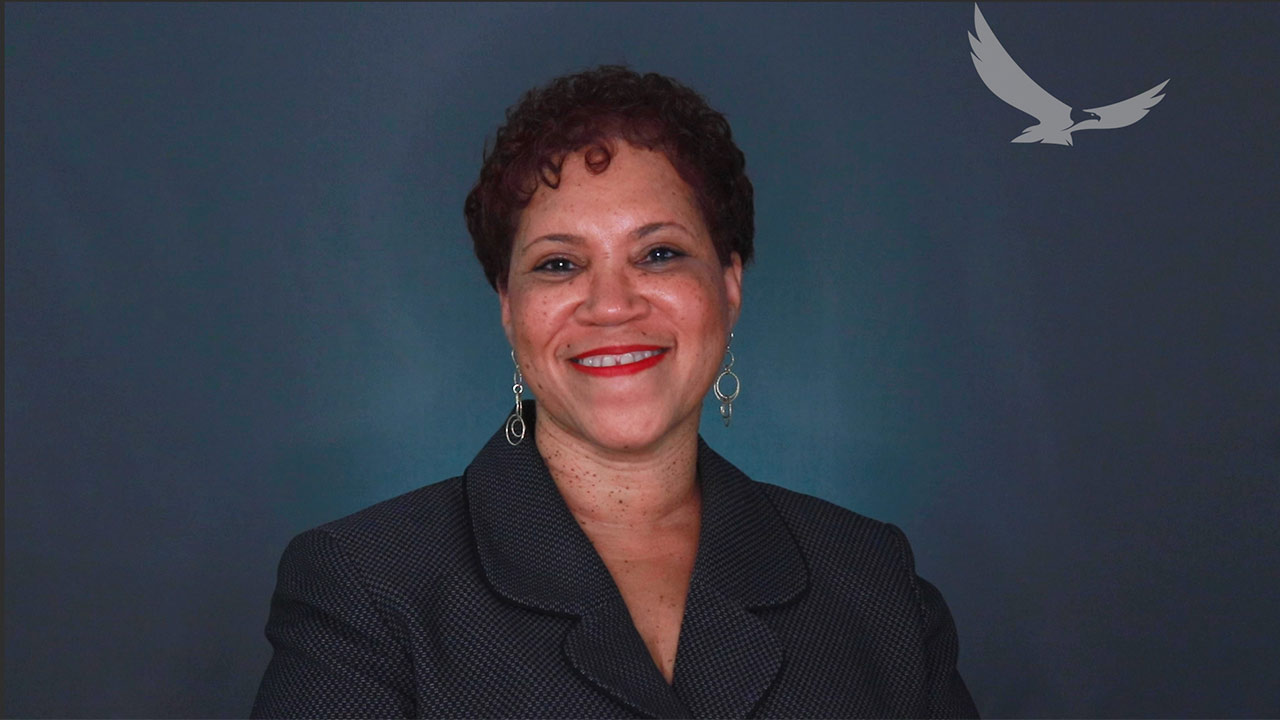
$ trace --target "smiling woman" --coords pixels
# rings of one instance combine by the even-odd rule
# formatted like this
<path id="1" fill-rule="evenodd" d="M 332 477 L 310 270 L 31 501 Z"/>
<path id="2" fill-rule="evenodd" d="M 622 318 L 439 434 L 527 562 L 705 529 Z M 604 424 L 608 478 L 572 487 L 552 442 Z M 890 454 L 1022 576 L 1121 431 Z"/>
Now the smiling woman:
<path id="1" fill-rule="evenodd" d="M 716 373 L 741 303 L 742 262 L 737 251 L 723 267 L 694 198 L 663 153 L 618 143 L 607 172 L 591 173 L 577 152 L 567 158 L 558 188 L 540 187 L 518 221 L 507 284 L 499 290 L 504 328 L 524 375 L 539 401 L 539 448 L 545 457 L 564 443 L 582 442 L 592 449 L 614 455 L 665 454 L 676 450 L 692 458 L 702 400 Z"/>
<path id="2" fill-rule="evenodd" d="M 898 529 L 805 495 L 751 480 L 709 448 L 698 434 L 701 402 L 717 377 L 742 306 L 743 268 L 750 260 L 754 233 L 752 188 L 726 120 L 693 91 L 668 78 L 609 66 L 563 78 L 528 93 L 510 113 L 464 207 L 478 257 L 498 297 L 516 371 L 516 410 L 461 476 L 389 500 L 296 537 L 285 551 L 266 632 L 275 649 L 253 709 L 254 716 L 784 717 L 977 715 L 956 668 L 956 632 L 939 591 L 916 575 L 906 540 Z M 525 383 L 538 402 L 522 401 Z"/>

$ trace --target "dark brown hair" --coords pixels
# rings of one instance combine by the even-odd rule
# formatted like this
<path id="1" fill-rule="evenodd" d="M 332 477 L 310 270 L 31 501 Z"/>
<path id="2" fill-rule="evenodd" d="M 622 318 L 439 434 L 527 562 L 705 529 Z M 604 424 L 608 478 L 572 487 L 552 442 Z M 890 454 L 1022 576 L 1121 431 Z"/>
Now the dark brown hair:
<path id="1" fill-rule="evenodd" d="M 492 287 L 506 287 L 513 238 L 519 215 L 541 183 L 556 189 L 566 156 L 585 148 L 585 164 L 592 173 L 604 172 L 611 160 L 614 140 L 621 139 L 634 146 L 663 152 L 682 179 L 690 186 L 707 225 L 721 263 L 727 265 L 736 251 L 746 266 L 752 255 L 754 231 L 753 188 L 745 173 L 745 157 L 733 141 L 728 121 L 696 92 L 670 78 L 654 73 L 641 75 L 623 66 L 609 65 L 557 78 L 544 86 L 530 90 L 506 114 L 506 122 L 498 129 L 492 149 L 486 148 L 479 179 L 465 200 L 464 213 L 476 254 Z"/>

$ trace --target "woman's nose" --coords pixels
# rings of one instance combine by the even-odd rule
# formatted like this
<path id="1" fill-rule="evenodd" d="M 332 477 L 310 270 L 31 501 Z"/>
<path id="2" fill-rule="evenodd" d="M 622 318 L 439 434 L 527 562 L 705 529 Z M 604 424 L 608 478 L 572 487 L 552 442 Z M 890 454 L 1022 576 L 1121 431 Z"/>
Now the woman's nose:
<path id="1" fill-rule="evenodd" d="M 633 281 L 626 272 L 615 270 L 598 270 L 592 274 L 587 289 L 587 295 L 579 306 L 578 315 L 580 320 L 591 324 L 612 325 L 621 324 L 642 316 L 647 310 L 648 304 L 635 287 Z"/>

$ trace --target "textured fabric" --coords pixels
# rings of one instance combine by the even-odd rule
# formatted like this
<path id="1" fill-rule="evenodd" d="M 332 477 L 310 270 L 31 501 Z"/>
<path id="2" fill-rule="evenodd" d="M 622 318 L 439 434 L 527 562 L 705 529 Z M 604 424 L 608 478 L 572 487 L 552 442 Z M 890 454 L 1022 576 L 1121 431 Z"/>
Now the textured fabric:
<path id="1" fill-rule="evenodd" d="M 252 710 L 254 717 L 976 717 L 975 707 L 956 669 L 957 639 L 951 616 L 938 590 L 915 575 L 910 548 L 900 530 L 812 497 L 749 479 L 699 439 L 698 472 L 703 504 L 701 533 L 678 643 L 673 683 L 668 686 L 650 657 L 607 570 L 562 500 L 532 440 L 512 448 L 499 430 L 461 476 L 419 489 L 297 536 L 285 549 L 265 633 L 275 649 Z"/>

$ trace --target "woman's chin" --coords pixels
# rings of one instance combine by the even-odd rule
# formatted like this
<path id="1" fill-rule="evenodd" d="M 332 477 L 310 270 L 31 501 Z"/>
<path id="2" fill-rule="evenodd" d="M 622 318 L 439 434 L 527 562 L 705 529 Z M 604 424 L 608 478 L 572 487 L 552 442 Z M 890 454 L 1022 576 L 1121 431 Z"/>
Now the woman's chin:
<path id="1" fill-rule="evenodd" d="M 609 411 L 599 411 L 579 414 L 568 427 L 573 427 L 580 439 L 602 451 L 622 453 L 643 451 L 655 448 L 673 433 L 681 423 L 667 408 L 653 409 L 631 407 Z"/>

